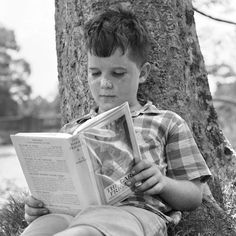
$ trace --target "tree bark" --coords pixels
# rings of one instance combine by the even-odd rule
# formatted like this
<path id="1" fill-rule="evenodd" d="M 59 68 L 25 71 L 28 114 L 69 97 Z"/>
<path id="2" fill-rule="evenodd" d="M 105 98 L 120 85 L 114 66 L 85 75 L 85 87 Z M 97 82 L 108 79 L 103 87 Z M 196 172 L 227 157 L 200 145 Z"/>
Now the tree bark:
<path id="1" fill-rule="evenodd" d="M 213 174 L 212 178 L 205 187 L 204 194 L 204 200 L 202 206 L 193 212 L 185 213 L 181 222 L 177 227 L 170 229 L 169 235 L 218 235 L 231 236 L 236 235 L 236 227 L 232 217 L 227 214 L 225 198 L 223 188 L 226 183 L 231 192 L 235 191 L 233 183 L 236 176 L 235 168 L 236 164 L 236 157 L 235 152 L 222 133 L 218 125 L 217 116 L 213 105 L 203 58 L 200 49 L 196 32 L 193 9 L 191 0 L 160 0 L 156 1 L 148 0 L 143 1 L 123 0 L 91 0 L 87 1 L 79 0 L 55 0 L 56 10 L 55 14 L 56 28 L 56 41 L 58 64 L 58 75 L 61 100 L 62 123 L 65 123 L 87 112 L 93 103 L 86 79 L 87 74 L 86 70 L 87 56 L 83 39 L 83 26 L 88 19 L 103 9 L 120 4 L 131 9 L 145 21 L 152 36 L 152 45 L 150 57 L 152 68 L 148 81 L 140 87 L 138 96 L 140 101 L 148 99 L 161 108 L 171 110 L 179 114 L 185 119 L 192 130 L 196 141 L 200 150 Z"/>

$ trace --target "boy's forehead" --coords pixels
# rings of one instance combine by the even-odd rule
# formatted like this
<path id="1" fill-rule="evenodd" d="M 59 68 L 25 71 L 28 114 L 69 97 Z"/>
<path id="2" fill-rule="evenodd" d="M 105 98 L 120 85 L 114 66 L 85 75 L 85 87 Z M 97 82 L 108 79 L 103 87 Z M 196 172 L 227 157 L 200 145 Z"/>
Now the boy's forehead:
<path id="1" fill-rule="evenodd" d="M 129 50 L 126 50 L 125 53 L 120 49 L 119 48 L 115 50 L 111 55 L 107 57 L 103 57 L 95 55 L 91 52 L 89 50 L 87 54 L 88 56 L 88 66 L 92 65 L 93 64 L 107 63 L 107 65 L 112 64 L 117 66 L 122 65 L 120 66 L 125 66 L 127 62 L 128 63 L 134 63 L 130 58 L 129 54 Z"/>
<path id="2" fill-rule="evenodd" d="M 126 52 L 124 54 L 121 48 L 118 48 L 114 50 L 113 51 L 110 55 L 111 56 L 107 56 L 107 59 L 109 57 L 115 56 L 119 56 L 119 57 L 123 56 L 128 53 L 128 50 L 124 51 Z M 93 53 L 93 51 L 88 50 L 87 55 L 91 57 L 106 58 L 106 57 L 100 56 Z"/>

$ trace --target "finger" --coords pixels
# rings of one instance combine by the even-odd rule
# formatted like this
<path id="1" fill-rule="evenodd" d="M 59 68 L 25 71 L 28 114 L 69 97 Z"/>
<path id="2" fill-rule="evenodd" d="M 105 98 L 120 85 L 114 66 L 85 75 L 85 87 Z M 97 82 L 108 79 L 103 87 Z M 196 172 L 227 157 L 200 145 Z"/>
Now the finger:
<path id="1" fill-rule="evenodd" d="M 143 170 L 151 167 L 153 163 L 149 162 L 151 161 L 146 160 L 142 160 L 140 161 L 132 168 L 132 172 L 130 173 L 135 174 L 141 172 Z"/>
<path id="2" fill-rule="evenodd" d="M 26 205 L 27 205 L 31 207 L 37 208 L 38 206 L 40 208 L 44 206 L 43 202 L 33 197 L 34 196 L 28 196 L 30 197 L 26 198 L 26 203 L 25 201 Z"/>
<path id="3" fill-rule="evenodd" d="M 148 190 L 152 188 L 159 183 L 159 180 L 156 175 L 154 176 L 153 176 L 150 178 L 149 178 L 145 181 L 138 187 L 137 186 L 137 191 L 141 191 L 143 192 Z"/>
<path id="4" fill-rule="evenodd" d="M 39 217 L 37 216 L 30 216 L 26 214 L 25 215 L 25 219 L 27 223 L 30 223 Z"/>
<path id="5" fill-rule="evenodd" d="M 40 216 L 48 213 L 48 209 L 46 208 L 34 208 L 27 205 L 25 205 L 25 214 L 29 215 L 30 216 Z"/>
<path id="6" fill-rule="evenodd" d="M 31 223 L 32 222 L 41 216 L 43 215 L 39 215 L 35 216 L 29 215 L 25 213 L 25 216 L 24 216 L 27 223 Z"/>
<path id="7" fill-rule="evenodd" d="M 146 169 L 140 172 L 132 177 L 131 181 L 134 185 L 137 182 L 142 182 L 154 175 L 155 175 L 156 171 L 155 173 L 155 168 L 149 168 L 147 169 Z"/>
<path id="8" fill-rule="evenodd" d="M 161 184 L 157 184 L 155 185 L 149 189 L 143 192 L 146 194 L 151 195 L 153 195 L 160 194 L 163 190 L 163 185 Z"/>

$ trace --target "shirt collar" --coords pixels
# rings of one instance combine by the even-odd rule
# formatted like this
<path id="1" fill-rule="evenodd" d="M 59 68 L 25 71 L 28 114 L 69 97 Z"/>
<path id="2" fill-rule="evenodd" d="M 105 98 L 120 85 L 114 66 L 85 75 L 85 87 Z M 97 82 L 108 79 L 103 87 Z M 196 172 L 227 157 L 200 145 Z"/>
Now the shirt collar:
<path id="1" fill-rule="evenodd" d="M 156 106 L 155 107 L 151 101 L 148 101 L 147 103 L 138 110 L 134 111 L 130 114 L 132 114 L 132 117 L 136 117 L 142 114 L 158 114 L 160 111 L 159 110 Z"/>

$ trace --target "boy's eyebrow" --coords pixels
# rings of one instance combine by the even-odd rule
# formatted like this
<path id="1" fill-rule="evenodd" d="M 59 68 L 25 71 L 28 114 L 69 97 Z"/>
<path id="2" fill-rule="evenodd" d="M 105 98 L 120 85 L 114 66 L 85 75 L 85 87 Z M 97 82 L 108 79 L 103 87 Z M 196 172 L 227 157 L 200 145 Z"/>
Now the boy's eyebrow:
<path id="1" fill-rule="evenodd" d="M 118 69 L 127 70 L 127 68 L 122 66 L 113 66 L 115 67 L 111 67 L 111 69 Z M 89 67 L 90 70 L 95 70 L 99 69 L 99 67 Z"/>
<path id="2" fill-rule="evenodd" d="M 116 69 L 127 70 L 125 67 L 119 66 L 117 67 L 112 67 L 112 69 Z"/>
<path id="3" fill-rule="evenodd" d="M 110 69 L 117 69 L 120 70 L 118 69 L 123 70 L 127 70 L 127 68 L 120 66 L 116 66 L 118 67 L 113 67 Z M 92 70 L 99 70 L 99 68 L 95 67 L 90 67 L 87 69 Z"/>

